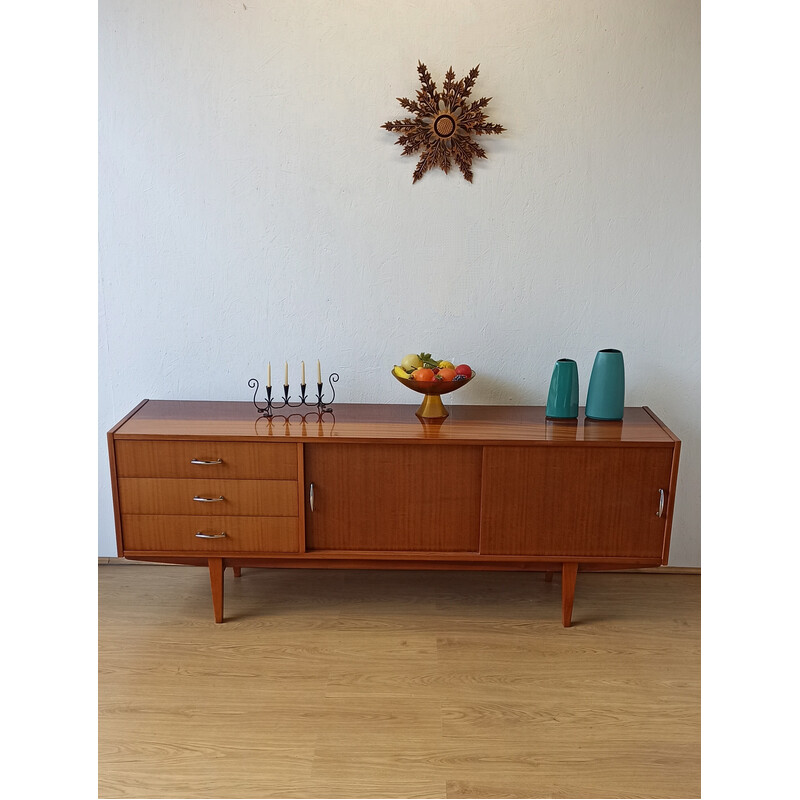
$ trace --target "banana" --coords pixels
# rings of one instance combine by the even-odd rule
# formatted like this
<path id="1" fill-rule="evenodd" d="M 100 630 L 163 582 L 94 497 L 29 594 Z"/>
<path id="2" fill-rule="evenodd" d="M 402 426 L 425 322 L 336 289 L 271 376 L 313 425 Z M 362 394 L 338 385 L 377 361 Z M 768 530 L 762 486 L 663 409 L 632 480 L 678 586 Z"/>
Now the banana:
<path id="1" fill-rule="evenodd" d="M 395 375 L 403 379 L 409 379 L 410 375 L 400 366 L 395 365 L 393 371 Z"/>

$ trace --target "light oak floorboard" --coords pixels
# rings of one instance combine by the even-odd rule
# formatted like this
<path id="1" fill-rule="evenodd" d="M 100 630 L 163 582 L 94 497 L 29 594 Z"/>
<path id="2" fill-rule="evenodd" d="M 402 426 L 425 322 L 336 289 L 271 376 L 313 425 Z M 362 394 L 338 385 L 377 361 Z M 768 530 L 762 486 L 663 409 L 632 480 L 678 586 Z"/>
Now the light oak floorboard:
<path id="1" fill-rule="evenodd" d="M 225 571 L 225 623 L 214 624 L 207 569 L 152 565 L 130 570 L 99 566 L 99 798 L 469 798 L 700 797 L 700 576 L 580 572 L 571 629 L 561 627 L 559 575 L 548 584 L 541 573 L 514 573 L 243 569 L 241 579 Z"/>

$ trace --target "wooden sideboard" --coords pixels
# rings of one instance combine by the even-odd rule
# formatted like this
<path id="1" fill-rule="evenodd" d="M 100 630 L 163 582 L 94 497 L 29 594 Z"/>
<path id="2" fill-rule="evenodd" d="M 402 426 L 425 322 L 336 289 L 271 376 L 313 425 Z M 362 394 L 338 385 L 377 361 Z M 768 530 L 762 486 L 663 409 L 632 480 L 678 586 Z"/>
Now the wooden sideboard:
<path id="1" fill-rule="evenodd" d="M 667 564 L 681 441 L 646 407 L 626 408 L 623 422 L 602 422 L 585 419 L 582 408 L 578 421 L 546 421 L 544 407 L 452 406 L 447 420 L 432 423 L 419 421 L 412 405 L 341 404 L 330 414 L 267 418 L 259 416 L 251 403 L 144 400 L 108 433 L 118 554 L 132 560 L 208 566 L 216 622 L 223 620 L 223 572 L 229 566 L 238 577 L 241 567 L 527 570 L 562 573 L 562 623 L 570 626 L 577 571 L 650 567 Z"/>

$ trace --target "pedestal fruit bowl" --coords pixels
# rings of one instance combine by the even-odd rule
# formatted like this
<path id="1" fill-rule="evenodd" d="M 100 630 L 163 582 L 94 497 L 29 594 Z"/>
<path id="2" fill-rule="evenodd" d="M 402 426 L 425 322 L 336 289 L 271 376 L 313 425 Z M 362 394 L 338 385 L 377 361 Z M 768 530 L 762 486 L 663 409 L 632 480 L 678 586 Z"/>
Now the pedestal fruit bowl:
<path id="1" fill-rule="evenodd" d="M 393 376 L 402 384 L 424 396 L 421 404 L 415 413 L 422 421 L 431 420 L 442 420 L 450 414 L 442 403 L 441 395 L 455 391 L 470 382 L 477 374 L 466 364 L 454 366 L 452 362 L 432 359 L 429 353 L 405 356 L 400 365 L 395 365 L 392 371 Z"/>

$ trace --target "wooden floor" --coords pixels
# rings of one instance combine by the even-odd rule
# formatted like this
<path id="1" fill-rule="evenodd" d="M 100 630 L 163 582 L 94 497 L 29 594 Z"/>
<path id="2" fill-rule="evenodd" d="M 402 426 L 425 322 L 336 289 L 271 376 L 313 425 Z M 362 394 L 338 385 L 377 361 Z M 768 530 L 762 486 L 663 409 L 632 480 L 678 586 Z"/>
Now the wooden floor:
<path id="1" fill-rule="evenodd" d="M 559 575 L 547 584 L 542 573 L 408 572 L 243 569 L 240 579 L 225 571 L 225 623 L 214 624 L 207 570 L 188 566 L 99 566 L 99 798 L 693 798 L 700 796 L 700 577 L 695 575 L 579 573 L 572 628 L 561 627 Z"/>

